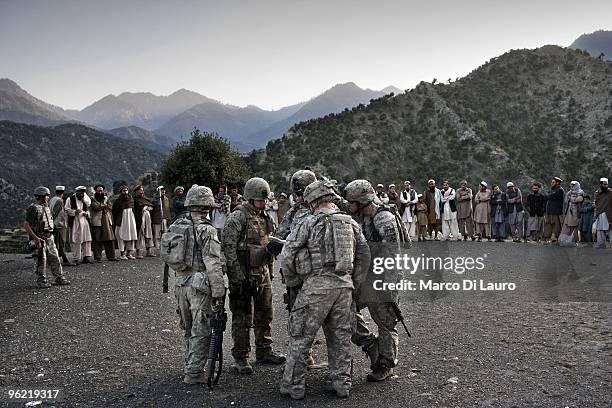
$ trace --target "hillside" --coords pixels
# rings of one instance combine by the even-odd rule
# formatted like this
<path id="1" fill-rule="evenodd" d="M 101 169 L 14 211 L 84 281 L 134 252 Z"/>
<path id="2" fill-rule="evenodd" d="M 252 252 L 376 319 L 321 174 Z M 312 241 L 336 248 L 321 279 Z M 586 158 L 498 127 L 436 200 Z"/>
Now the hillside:
<path id="1" fill-rule="evenodd" d="M 612 31 L 599 30 L 589 34 L 583 34 L 570 45 L 570 48 L 585 50 L 592 56 L 596 58 L 600 56 L 603 52 L 605 60 L 612 61 Z"/>
<path id="2" fill-rule="evenodd" d="M 158 150 L 162 152 L 166 152 L 170 150 L 170 148 L 175 142 L 167 137 L 159 135 L 154 132 L 135 126 L 127 126 L 108 130 L 107 133 L 125 140 L 131 140 L 151 149 Z"/>
<path id="3" fill-rule="evenodd" d="M 252 134 L 247 136 L 245 141 L 253 148 L 261 148 L 270 140 L 275 139 L 280 137 L 293 125 L 310 119 L 324 116 L 333 113 L 337 113 L 342 111 L 347 108 L 351 108 L 360 104 L 367 104 L 372 99 L 380 97 L 388 93 L 393 92 L 394 87 L 388 87 L 380 91 L 360 88 L 353 82 L 342 84 L 338 84 L 304 104 L 301 108 L 292 115 Z"/>
<path id="4" fill-rule="evenodd" d="M 139 144 L 112 136 L 81 125 L 69 124 L 48 128 L 4 121 L 0 123 L 0 163 L 0 228 L 22 223 L 23 211 L 32 200 L 32 189 L 39 185 L 44 185 L 52 189 L 59 184 L 65 185 L 69 190 L 81 184 L 89 186 L 101 181 L 109 186 L 116 180 L 133 181 L 147 170 L 159 168 L 163 157 L 161 153 L 147 149 Z"/>
<path id="5" fill-rule="evenodd" d="M 559 175 L 568 181 L 572 179 L 580 180 L 587 192 L 595 188 L 598 177 L 612 173 L 612 65 L 589 56 L 585 52 L 553 46 L 546 46 L 535 50 L 515 50 L 493 59 L 463 78 L 451 84 L 436 84 L 422 83 L 406 94 L 382 97 L 367 106 L 360 106 L 342 113 L 308 121 L 295 126 L 281 139 L 269 142 L 266 148 L 252 153 L 249 162 L 254 174 L 268 178 L 275 187 L 286 188 L 291 174 L 294 170 L 308 166 L 339 181 L 347 181 L 359 177 L 368 178 L 374 182 L 397 183 L 410 178 L 421 190 L 428 178 L 448 179 L 455 185 L 465 177 L 474 185 L 481 179 L 494 183 L 504 183 L 511 179 L 524 188 L 533 179 L 541 179 L 548 185 L 551 175 Z"/>

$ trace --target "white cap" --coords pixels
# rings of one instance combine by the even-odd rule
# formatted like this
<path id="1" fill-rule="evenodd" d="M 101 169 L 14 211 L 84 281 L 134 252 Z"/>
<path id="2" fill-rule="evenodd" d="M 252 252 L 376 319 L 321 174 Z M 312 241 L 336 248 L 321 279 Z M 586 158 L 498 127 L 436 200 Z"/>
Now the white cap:
<path id="1" fill-rule="evenodd" d="M 514 184 L 511 182 L 507 182 L 507 187 L 514 187 Z"/>
<path id="2" fill-rule="evenodd" d="M 376 188 L 380 188 L 378 187 L 383 188 L 384 188 L 384 185 L 380 183 L 379 183 Z"/>
<path id="3" fill-rule="evenodd" d="M 483 187 L 488 187 L 488 185 L 485 181 L 481 181 L 480 184 L 481 185 L 485 186 Z"/>
<path id="4" fill-rule="evenodd" d="M 601 178 L 600 179 L 600 183 L 603 182 L 607 183 L 608 182 L 608 178 L 603 177 Z"/>
<path id="5" fill-rule="evenodd" d="M 65 186 L 64 186 L 59 185 L 55 187 L 55 191 L 65 191 Z"/>
<path id="6" fill-rule="evenodd" d="M 157 190 L 165 189 L 166 188 L 162 185 L 161 185 L 157 187 Z"/>
<path id="7" fill-rule="evenodd" d="M 395 187 L 396 187 L 395 184 L 390 184 L 388 188 Z"/>
<path id="8" fill-rule="evenodd" d="M 428 181 L 428 185 L 430 183 L 434 183 L 435 185 L 435 180 L 433 179 L 429 179 Z"/>
<path id="9" fill-rule="evenodd" d="M 574 180 L 570 182 L 570 185 L 573 185 L 578 183 L 578 182 Z"/>
<path id="10" fill-rule="evenodd" d="M 76 187 L 75 190 L 76 192 L 81 191 L 86 191 L 87 189 L 86 187 L 81 185 L 81 186 Z"/>

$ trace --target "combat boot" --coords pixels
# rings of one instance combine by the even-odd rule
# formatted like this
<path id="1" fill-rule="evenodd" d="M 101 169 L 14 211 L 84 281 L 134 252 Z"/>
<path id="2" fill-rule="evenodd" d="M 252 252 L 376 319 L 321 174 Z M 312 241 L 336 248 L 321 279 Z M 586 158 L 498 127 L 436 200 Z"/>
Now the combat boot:
<path id="1" fill-rule="evenodd" d="M 366 379 L 370 382 L 380 382 L 385 380 L 393 375 L 393 369 L 391 368 L 386 367 L 384 364 L 380 364 L 373 372 L 368 374 Z"/>
<path id="2" fill-rule="evenodd" d="M 244 374 L 248 375 L 253 373 L 253 368 L 250 364 L 246 358 L 237 358 L 239 359 L 235 359 L 235 361 L 233 365 L 233 368 L 238 372 L 236 373 L 245 375 Z"/>
<path id="3" fill-rule="evenodd" d="M 57 277 L 53 283 L 55 285 L 70 285 L 71 282 L 69 280 L 62 276 L 62 277 Z"/>
<path id="4" fill-rule="evenodd" d="M 200 384 L 207 383 L 207 378 L 203 373 L 202 375 L 196 376 L 185 375 L 183 381 L 186 384 Z"/>
<path id="5" fill-rule="evenodd" d="M 42 289 L 46 288 L 50 288 L 52 285 L 47 281 L 37 282 L 37 288 Z"/>
<path id="6" fill-rule="evenodd" d="M 305 391 L 303 390 L 299 390 L 291 389 L 285 385 L 286 384 L 281 383 L 280 390 L 281 395 L 288 396 L 295 400 L 299 400 L 304 399 L 305 395 Z"/>
<path id="7" fill-rule="evenodd" d="M 286 357 L 277 354 L 272 351 L 267 352 L 269 353 L 263 355 L 257 356 L 256 361 L 257 364 L 261 364 L 276 365 L 284 364 L 286 361 Z"/>

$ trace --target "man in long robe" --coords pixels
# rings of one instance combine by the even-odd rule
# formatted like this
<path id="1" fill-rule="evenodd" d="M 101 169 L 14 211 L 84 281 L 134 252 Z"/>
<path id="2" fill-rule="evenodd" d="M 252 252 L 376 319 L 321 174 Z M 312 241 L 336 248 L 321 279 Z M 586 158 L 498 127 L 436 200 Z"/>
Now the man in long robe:
<path id="1" fill-rule="evenodd" d="M 597 248 L 606 248 L 606 243 L 610 238 L 610 224 L 612 221 L 612 192 L 609 187 L 607 178 L 600 178 L 600 189 L 596 192 L 595 201 L 595 209 L 597 240 Z"/>
<path id="2" fill-rule="evenodd" d="M 404 191 L 401 192 L 399 197 L 400 203 L 400 210 L 402 221 L 411 238 L 416 238 L 417 234 L 416 228 L 417 222 L 416 206 L 418 201 L 418 195 L 415 190 L 411 186 L 411 181 L 404 181 Z"/>
<path id="3" fill-rule="evenodd" d="M 141 184 L 134 189 L 134 205 L 133 209 L 136 223 L 137 236 L 136 249 L 136 259 L 143 259 L 144 255 L 149 256 L 153 256 L 150 251 L 153 246 L 153 233 L 151 217 L 150 213 L 153 209 L 153 203 L 144 194 L 144 187 Z"/>
<path id="4" fill-rule="evenodd" d="M 478 241 L 482 241 L 483 236 L 490 240 L 491 236 L 491 231 L 490 224 L 491 220 L 490 215 L 490 209 L 491 191 L 487 189 L 488 184 L 484 181 L 481 181 L 480 185 L 480 189 L 475 198 L 476 206 L 474 210 L 475 233 L 478 237 Z"/>
<path id="5" fill-rule="evenodd" d="M 78 186 L 75 190 L 75 194 L 70 197 L 66 202 L 65 207 L 65 211 L 69 218 L 69 222 L 71 229 L 70 243 L 73 259 L 76 264 L 81 263 L 93 263 L 92 256 L 93 255 L 91 247 L 92 239 L 90 230 L 89 219 L 90 215 L 89 208 L 91 204 L 90 198 L 85 194 L 86 190 L 86 186 Z"/>
<path id="6" fill-rule="evenodd" d="M 544 223 L 544 237 L 552 243 L 556 243 L 560 234 L 563 222 L 563 206 L 565 194 L 563 188 L 561 187 L 562 179 L 558 177 L 554 177 L 551 182 L 551 190 L 549 194 L 545 195 L 546 201 Z"/>
<path id="7" fill-rule="evenodd" d="M 463 240 L 470 238 L 474 241 L 474 233 L 473 210 L 472 203 L 473 195 L 472 190 L 468 188 L 468 184 L 466 180 L 461 181 L 461 187 L 456 192 L 457 213 L 457 217 L 459 233 L 462 235 Z"/>
<path id="8" fill-rule="evenodd" d="M 166 193 L 166 190 L 164 186 L 158 186 L 156 197 L 153 203 L 154 207 L 151 215 L 153 231 L 153 243 L 157 253 L 160 249 L 162 233 L 166 231 L 171 222 L 172 218 L 170 208 L 170 203 Z"/>
<path id="9" fill-rule="evenodd" d="M 443 183 L 443 188 L 441 192 L 440 204 L 442 227 L 443 240 L 449 240 L 450 238 L 449 233 L 456 240 L 458 237 L 458 233 L 457 214 L 455 197 L 456 199 L 456 193 L 454 189 L 450 187 L 449 183 L 446 179 Z"/>
<path id="10" fill-rule="evenodd" d="M 507 216 L 508 223 L 513 240 L 513 242 L 520 242 L 521 238 L 523 235 L 523 217 L 524 215 L 522 199 L 522 193 L 512 182 L 508 182 L 506 193 L 508 217 Z"/>
<path id="11" fill-rule="evenodd" d="M 95 192 L 91 201 L 91 226 L 93 238 L 93 250 L 95 262 L 101 262 L 102 250 L 104 250 L 106 257 L 109 261 L 117 261 L 115 254 L 115 247 L 114 242 L 115 238 L 113 230 L 111 213 L 112 209 L 112 205 L 108 200 L 105 191 L 104 185 L 99 184 L 94 187 Z"/>
<path id="12" fill-rule="evenodd" d="M 529 215 L 527 227 L 527 234 L 531 240 L 539 242 L 542 238 L 545 201 L 545 197 L 541 194 L 540 190 L 542 186 L 540 182 L 534 181 L 532 184 L 532 191 L 528 196 L 526 201 L 525 208 Z"/>
<path id="13" fill-rule="evenodd" d="M 129 194 L 128 186 L 123 184 L 120 188 L 120 194 L 116 199 L 113 205 L 112 211 L 113 215 L 113 223 L 115 227 L 115 236 L 117 241 L 117 245 L 121 255 L 120 259 L 125 260 L 132 259 L 136 259 L 134 255 L 137 236 L 136 224 L 133 210 L 134 204 L 133 198 Z"/>
<path id="14" fill-rule="evenodd" d="M 53 234 L 55 243 L 59 256 L 63 262 L 63 266 L 73 266 L 76 265 L 69 260 L 65 252 L 65 244 L 67 236 L 67 216 L 64 207 L 65 204 L 63 200 L 65 190 L 65 186 L 60 185 L 55 187 L 55 195 L 49 202 L 49 207 L 53 216 L 54 226 Z"/>
<path id="15" fill-rule="evenodd" d="M 428 229 L 429 239 L 432 239 L 432 233 L 434 238 L 437 242 L 439 240 L 437 236 L 438 232 L 440 232 L 440 204 L 441 192 L 436 186 L 435 180 L 431 179 L 428 182 L 428 187 L 423 194 L 425 198 L 425 202 L 428 207 Z"/>

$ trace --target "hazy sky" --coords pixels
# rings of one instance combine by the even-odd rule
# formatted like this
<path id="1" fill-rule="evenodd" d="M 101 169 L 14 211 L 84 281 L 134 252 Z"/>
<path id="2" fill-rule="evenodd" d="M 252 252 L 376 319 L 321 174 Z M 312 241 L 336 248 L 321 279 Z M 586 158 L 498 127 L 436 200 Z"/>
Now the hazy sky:
<path id="1" fill-rule="evenodd" d="M 538 47 L 547 44 L 568 45 L 581 34 L 599 29 L 612 29 L 612 1 L 520 0 L 440 1 L 368 0 L 182 1 L 79 0 L 61 1 L 0 0 L 0 76 L 13 79 L 34 96 L 65 108 L 81 109 L 109 93 L 117 94 L 126 91 L 147 91 L 165 95 L 183 87 L 225 102 L 241 106 L 253 104 L 266 108 L 277 108 L 308 99 L 337 83 L 352 81 L 362 87 L 377 89 L 392 85 L 405 89 L 414 87 L 419 81 L 444 80 L 465 75 L 489 59 L 512 49 Z"/>

